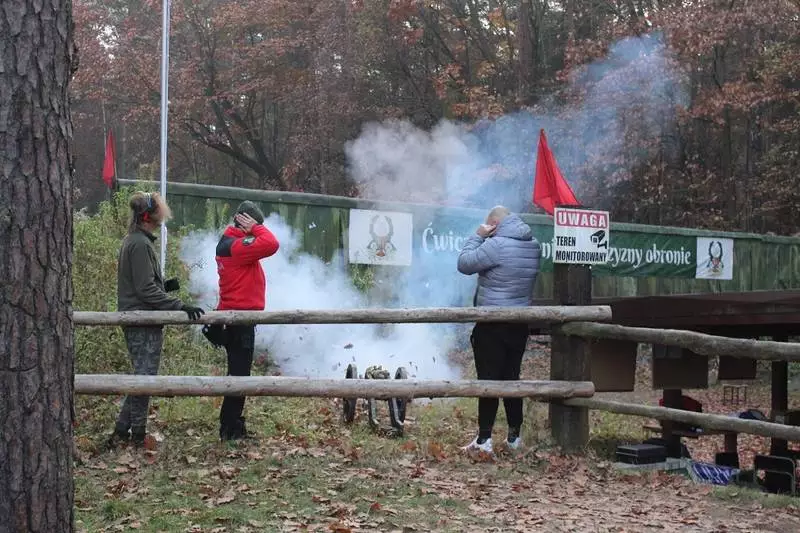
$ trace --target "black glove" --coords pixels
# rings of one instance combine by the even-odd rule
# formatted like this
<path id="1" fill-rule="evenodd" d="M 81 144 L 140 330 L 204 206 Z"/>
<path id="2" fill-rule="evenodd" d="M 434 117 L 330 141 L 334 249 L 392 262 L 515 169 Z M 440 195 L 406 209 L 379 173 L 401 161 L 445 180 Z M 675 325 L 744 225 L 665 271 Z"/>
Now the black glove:
<path id="1" fill-rule="evenodd" d="M 182 311 L 186 312 L 190 320 L 195 321 L 206 312 L 202 308 L 198 307 L 191 306 L 184 304 L 181 308 Z"/>
<path id="2" fill-rule="evenodd" d="M 164 288 L 165 292 L 169 292 L 178 291 L 180 288 L 179 279 L 175 278 L 164 281 Z"/>

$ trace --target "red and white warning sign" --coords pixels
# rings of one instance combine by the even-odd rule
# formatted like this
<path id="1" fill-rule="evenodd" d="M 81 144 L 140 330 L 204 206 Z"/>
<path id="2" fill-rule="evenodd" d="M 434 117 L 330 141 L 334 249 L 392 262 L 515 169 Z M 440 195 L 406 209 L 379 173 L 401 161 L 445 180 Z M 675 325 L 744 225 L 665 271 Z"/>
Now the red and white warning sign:
<path id="1" fill-rule="evenodd" d="M 555 207 L 554 212 L 554 248 L 553 259 L 554 263 L 586 264 L 603 264 L 607 263 L 610 244 L 610 219 L 608 211 L 603 211 Z"/>

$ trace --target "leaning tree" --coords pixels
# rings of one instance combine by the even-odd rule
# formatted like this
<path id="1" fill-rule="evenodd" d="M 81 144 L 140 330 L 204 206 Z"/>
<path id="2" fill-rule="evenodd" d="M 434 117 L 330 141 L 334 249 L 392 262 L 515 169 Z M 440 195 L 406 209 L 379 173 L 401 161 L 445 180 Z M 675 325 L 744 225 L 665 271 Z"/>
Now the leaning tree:
<path id="1" fill-rule="evenodd" d="M 72 229 L 71 128 L 68 86 L 78 62 L 73 41 L 72 0 L 3 0 L 0 15 L 0 532 L 60 532 L 73 530 L 72 431 L 73 411 L 73 327 L 71 315 Z"/>

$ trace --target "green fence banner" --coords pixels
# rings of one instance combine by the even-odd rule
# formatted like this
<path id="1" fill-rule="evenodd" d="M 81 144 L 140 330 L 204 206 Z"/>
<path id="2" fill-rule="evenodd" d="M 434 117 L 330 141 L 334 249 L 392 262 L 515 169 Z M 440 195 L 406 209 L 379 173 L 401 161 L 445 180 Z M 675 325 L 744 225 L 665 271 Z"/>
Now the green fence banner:
<path id="1" fill-rule="evenodd" d="M 709 275 L 698 274 L 698 257 L 702 265 L 707 253 L 701 249 L 702 256 L 698 256 L 698 248 L 706 247 L 704 243 L 698 244 L 698 237 L 682 235 L 650 233 L 615 230 L 612 225 L 608 264 L 593 267 L 593 272 L 599 275 L 624 276 L 649 276 L 653 277 L 731 279 L 726 275 L 733 267 L 732 243 L 730 239 L 710 239 L 726 250 L 730 250 L 729 257 L 723 256 L 722 264 L 730 263 L 725 271 L 713 272 Z M 482 220 L 442 215 L 429 217 L 414 216 L 414 232 L 415 249 L 420 250 L 422 261 L 426 256 L 445 254 L 456 256 L 466 238 L 473 234 Z M 533 235 L 542 244 L 542 272 L 552 271 L 553 227 L 539 224 L 531 224 Z"/>
<path id="2" fill-rule="evenodd" d="M 168 183 L 168 193 L 175 218 L 171 223 L 173 227 L 190 224 L 200 227 L 218 227 L 230 222 L 230 210 L 242 200 L 257 201 L 266 213 L 277 213 L 301 235 L 303 251 L 317 255 L 326 261 L 343 252 L 352 255 L 360 241 L 372 263 L 407 265 L 411 251 L 410 266 L 397 267 L 411 270 L 452 269 L 465 239 L 473 234 L 486 215 L 485 210 L 377 201 L 300 193 L 254 190 L 183 183 Z M 776 290 L 800 288 L 800 238 L 615 223 L 611 222 L 609 263 L 592 269 L 603 282 L 594 284 L 604 294 L 642 294 L 760 290 Z M 531 225 L 534 236 L 541 242 L 543 252 L 542 271 L 552 271 L 553 219 L 547 216 L 526 214 L 522 218 Z M 381 215 L 377 220 L 374 213 L 351 226 L 349 222 L 353 210 L 407 214 L 399 217 L 391 216 L 391 229 Z M 159 183 L 119 180 L 122 185 L 155 190 Z M 364 233 L 351 242 L 352 231 Z M 391 262 L 385 259 L 396 254 Z"/>

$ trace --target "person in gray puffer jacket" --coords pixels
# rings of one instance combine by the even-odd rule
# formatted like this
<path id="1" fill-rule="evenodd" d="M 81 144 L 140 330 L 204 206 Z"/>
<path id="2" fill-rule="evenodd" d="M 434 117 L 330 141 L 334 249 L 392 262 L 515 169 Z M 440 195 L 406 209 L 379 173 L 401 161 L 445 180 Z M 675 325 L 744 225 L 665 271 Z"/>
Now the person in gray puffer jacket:
<path id="1" fill-rule="evenodd" d="M 541 257 L 541 246 L 533 236 L 530 227 L 518 216 L 501 205 L 490 210 L 485 223 L 480 226 L 475 234 L 466 240 L 458 258 L 458 272 L 468 275 L 479 274 L 474 305 L 513 307 L 531 305 Z M 477 323 L 473 329 L 470 340 L 472 345 L 478 380 L 518 380 L 529 331 L 527 323 Z M 464 449 L 493 453 L 491 436 L 499 403 L 497 398 L 478 398 L 479 434 Z M 503 400 L 509 427 L 506 444 L 511 449 L 518 449 L 521 445 L 520 431 L 523 419 L 523 402 L 519 397 Z"/>

